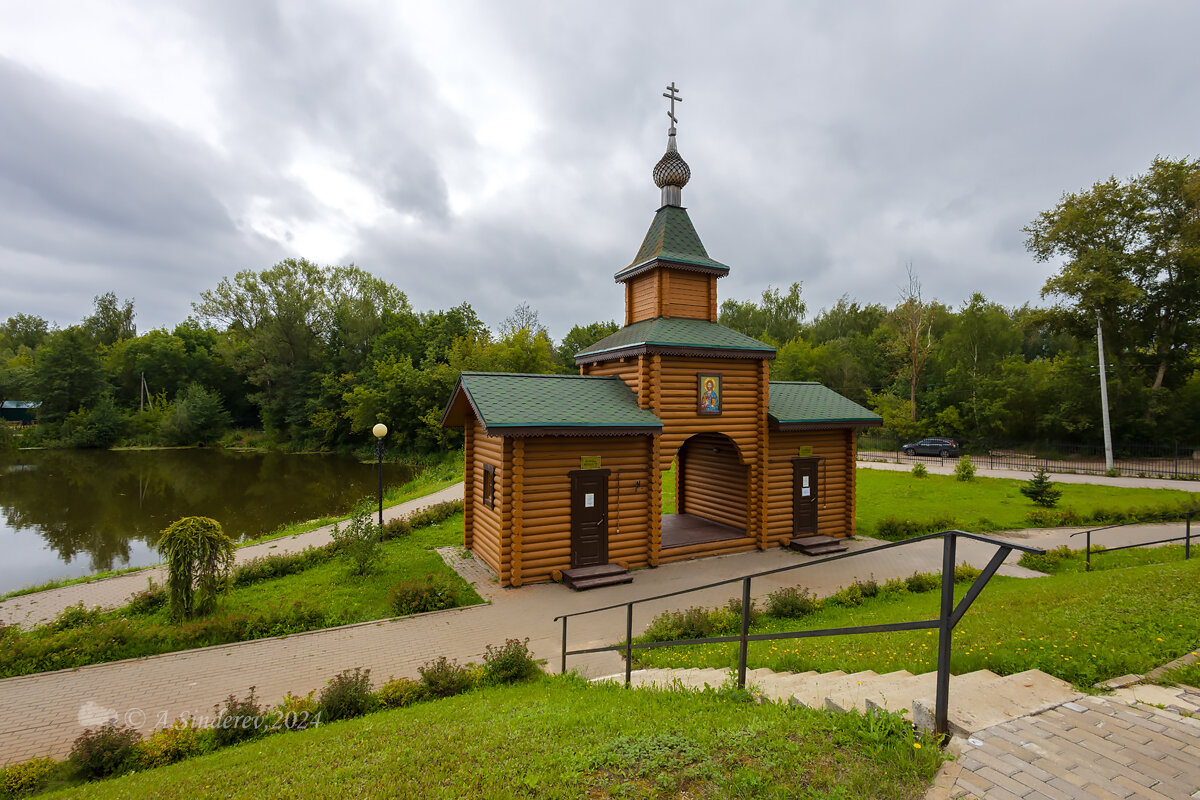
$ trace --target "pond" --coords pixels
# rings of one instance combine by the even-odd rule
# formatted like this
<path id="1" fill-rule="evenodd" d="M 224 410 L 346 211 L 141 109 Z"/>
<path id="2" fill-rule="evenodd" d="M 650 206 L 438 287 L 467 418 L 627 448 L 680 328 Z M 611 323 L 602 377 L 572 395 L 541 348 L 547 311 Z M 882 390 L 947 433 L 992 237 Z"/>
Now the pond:
<path id="1" fill-rule="evenodd" d="M 30 450 L 0 455 L 0 594 L 53 579 L 82 576 L 98 571 L 153 564 L 160 560 L 153 549 L 160 531 L 179 517 L 197 515 L 215 518 L 233 538 L 254 538 L 290 523 L 346 512 L 360 498 L 376 496 L 378 476 L 376 465 L 339 455 L 248 452 L 201 448 L 195 449 L 99 451 L 69 450 Z M 385 485 L 400 485 L 412 477 L 411 467 L 384 463 Z"/>

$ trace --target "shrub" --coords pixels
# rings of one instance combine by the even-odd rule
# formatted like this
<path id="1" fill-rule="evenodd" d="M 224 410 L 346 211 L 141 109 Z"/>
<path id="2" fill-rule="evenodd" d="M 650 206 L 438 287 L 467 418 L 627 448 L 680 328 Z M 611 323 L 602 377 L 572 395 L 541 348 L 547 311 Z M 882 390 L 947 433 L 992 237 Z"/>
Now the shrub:
<path id="1" fill-rule="evenodd" d="M 176 719 L 172 725 L 158 730 L 140 745 L 140 765 L 149 768 L 168 765 L 201 754 L 207 750 L 208 740 L 212 739 L 212 734 L 197 727 L 193 720 Z"/>
<path id="2" fill-rule="evenodd" d="M 1023 553 L 1018 563 L 1023 567 L 1041 572 L 1049 573 L 1054 571 L 1060 562 L 1077 556 L 1068 546 L 1064 545 L 1059 547 L 1048 550 L 1044 554 Z"/>
<path id="3" fill-rule="evenodd" d="M 466 668 L 460 665 L 455 661 L 448 660 L 445 656 L 440 656 L 437 660 L 428 662 L 420 667 L 421 685 L 429 697 L 442 698 L 453 696 L 467 691 L 471 686 L 471 681 Z"/>
<path id="4" fill-rule="evenodd" d="M 972 582 L 981 574 L 981 570 L 965 562 L 958 564 L 954 569 L 954 579 L 955 583 L 967 583 Z"/>
<path id="5" fill-rule="evenodd" d="M 874 598 L 879 595 L 880 589 L 878 582 L 871 575 L 866 581 L 859 580 L 855 581 L 854 586 L 856 586 L 864 599 Z"/>
<path id="6" fill-rule="evenodd" d="M 251 686 L 246 698 L 239 701 L 233 693 L 227 697 L 224 709 L 215 708 L 213 734 L 215 744 L 220 747 L 228 746 L 256 738 L 266 733 L 268 726 L 267 716 L 255 697 L 255 687 Z"/>
<path id="7" fill-rule="evenodd" d="M 539 674 L 541 670 L 528 647 L 529 639 L 507 639 L 503 647 L 487 645 L 483 658 L 483 682 L 489 685 L 513 683 L 531 678 Z"/>
<path id="8" fill-rule="evenodd" d="M 58 771 L 58 764 L 53 758 L 38 758 L 27 761 L 8 765 L 0 770 L 0 797 L 13 799 L 26 797 L 40 791 Z"/>
<path id="9" fill-rule="evenodd" d="M 860 605 L 864 599 L 863 593 L 858 583 L 852 583 L 851 585 L 843 588 L 837 592 L 826 598 L 826 602 L 831 605 L 836 605 L 846 607 L 854 607 Z"/>
<path id="10" fill-rule="evenodd" d="M 385 522 L 383 530 L 383 538 L 387 539 L 398 538 L 408 535 L 414 530 L 440 523 L 463 511 L 464 505 L 462 500 L 454 500 L 436 504 L 420 510 L 405 518 L 398 518 Z"/>
<path id="11" fill-rule="evenodd" d="M 319 706 L 322 721 L 331 721 L 358 717 L 373 709 L 374 703 L 371 687 L 370 670 L 357 668 L 345 670 L 328 681 L 319 698 Z"/>
<path id="12" fill-rule="evenodd" d="M 241 586 L 264 580 L 295 574 L 317 565 L 325 563 L 337 554 L 336 546 L 327 545 L 322 547 L 307 547 L 298 552 L 271 554 L 254 558 L 234 567 L 231 580 L 234 586 Z"/>
<path id="13" fill-rule="evenodd" d="M 769 615 L 780 618 L 800 618 L 813 614 L 822 607 L 822 602 L 812 593 L 802 587 L 784 587 L 768 595 L 766 610 Z"/>
<path id="14" fill-rule="evenodd" d="M 1039 509 L 1026 513 L 1025 520 L 1031 527 L 1043 527 L 1048 528 L 1052 527 L 1075 526 L 1084 524 L 1084 519 L 1076 511 L 1069 509 L 1062 510 L 1054 509 Z"/>
<path id="15" fill-rule="evenodd" d="M 1020 492 L 1036 504 L 1045 508 L 1053 508 L 1061 497 L 1062 491 L 1054 487 L 1045 469 L 1038 470 L 1033 477 L 1020 488 Z"/>
<path id="16" fill-rule="evenodd" d="M 905 580 L 908 591 L 914 593 L 920 593 L 933 591 L 941 588 L 941 579 L 939 575 L 932 573 L 915 573 Z"/>
<path id="17" fill-rule="evenodd" d="M 134 614 L 147 615 L 156 611 L 168 602 L 168 597 L 165 589 L 150 582 L 149 586 L 145 589 L 131 594 L 127 601 L 129 611 Z"/>
<path id="18" fill-rule="evenodd" d="M 392 678 L 375 692 L 375 699 L 384 707 L 390 709 L 406 707 L 425 698 L 425 691 L 421 683 L 407 678 Z"/>
<path id="19" fill-rule="evenodd" d="M 963 455 L 957 462 L 954 469 L 956 480 L 966 482 L 972 481 L 976 473 L 976 467 L 968 456 Z"/>
<path id="20" fill-rule="evenodd" d="M 50 624 L 51 629 L 55 631 L 73 630 L 90 626 L 99 621 L 104 613 L 100 607 L 94 607 L 90 609 L 85 608 L 82 601 L 77 604 L 64 608 Z"/>
<path id="21" fill-rule="evenodd" d="M 725 608 L 726 612 L 734 617 L 734 623 L 740 632 L 742 612 L 742 601 L 740 597 L 734 597 L 728 601 Z M 762 611 L 756 607 L 755 601 L 751 599 L 749 610 L 749 624 L 755 625 L 762 615 Z"/>
<path id="22" fill-rule="evenodd" d="M 159 424 L 158 433 L 161 442 L 168 445 L 188 445 L 219 440 L 223 432 L 232 425 L 232 418 L 224 408 L 220 394 L 197 383 L 191 383 L 177 395 L 174 402 Z"/>
<path id="23" fill-rule="evenodd" d="M 373 567 L 382 556 L 381 531 L 374 521 L 372 506 L 369 500 L 363 500 L 356 505 L 350 517 L 342 524 L 335 524 L 331 536 L 339 551 L 347 557 L 352 566 L 352 574 L 361 576 L 368 574 Z"/>
<path id="24" fill-rule="evenodd" d="M 650 641 L 669 641 L 705 638 L 715 635 L 733 633 L 740 625 L 740 611 L 736 618 L 724 609 L 709 610 L 701 607 L 692 607 L 682 612 L 674 611 L 664 612 L 653 619 L 645 631 L 644 638 Z"/>
<path id="25" fill-rule="evenodd" d="M 902 578 L 894 578 L 888 580 L 881 586 L 880 590 L 883 595 L 898 595 L 907 594 L 909 591 L 906 580 Z"/>
<path id="26" fill-rule="evenodd" d="M 427 575 L 424 580 L 404 580 L 391 587 L 390 602 L 393 612 L 399 616 L 452 608 L 458 605 L 453 586 L 448 581 L 433 575 Z"/>
<path id="27" fill-rule="evenodd" d="M 270 715 L 273 723 L 272 729 L 280 729 L 292 731 L 306 729 L 310 727 L 319 727 L 321 720 L 321 710 L 318 702 L 314 697 L 315 692 L 311 691 L 306 696 L 296 696 L 289 691 L 280 702 L 272 710 Z"/>
<path id="28" fill-rule="evenodd" d="M 73 772 L 79 777 L 90 780 L 118 774 L 137 766 L 138 746 L 142 738 L 140 733 L 133 728 L 111 721 L 96 729 L 87 729 L 75 739 L 69 758 Z"/>
<path id="29" fill-rule="evenodd" d="M 172 618 L 177 621 L 208 613 L 215 607 L 218 596 L 228 590 L 230 572 L 234 558 L 234 542 L 224 533 L 218 521 L 205 517 L 184 517 L 165 528 L 157 545 L 158 551 L 167 557 L 168 589 Z"/>
<path id="30" fill-rule="evenodd" d="M 916 478 L 926 478 L 929 474 L 925 464 L 918 462 L 913 464 L 911 471 L 912 476 Z"/>

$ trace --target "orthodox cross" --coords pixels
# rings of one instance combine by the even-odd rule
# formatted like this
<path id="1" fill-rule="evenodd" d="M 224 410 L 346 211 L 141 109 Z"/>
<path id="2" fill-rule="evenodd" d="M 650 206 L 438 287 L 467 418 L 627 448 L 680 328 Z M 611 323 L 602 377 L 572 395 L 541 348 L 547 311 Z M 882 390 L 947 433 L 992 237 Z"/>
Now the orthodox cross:
<path id="1" fill-rule="evenodd" d="M 673 81 L 670 86 L 666 87 L 669 91 L 662 94 L 671 101 L 671 107 L 668 115 L 672 122 L 672 128 L 678 123 L 674 114 L 674 105 L 676 101 L 682 102 L 682 98 L 676 94 L 677 90 Z"/>

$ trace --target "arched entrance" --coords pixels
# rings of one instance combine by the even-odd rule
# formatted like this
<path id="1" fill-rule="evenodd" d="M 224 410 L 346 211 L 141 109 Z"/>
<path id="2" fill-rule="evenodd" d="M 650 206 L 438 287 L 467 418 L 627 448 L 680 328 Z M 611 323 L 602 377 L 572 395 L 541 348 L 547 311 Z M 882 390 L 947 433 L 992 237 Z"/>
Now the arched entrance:
<path id="1" fill-rule="evenodd" d="M 662 521 L 662 546 L 664 550 L 714 542 L 744 538 L 746 534 L 747 503 L 749 468 L 743 463 L 737 446 L 727 435 L 716 433 L 704 433 L 692 436 L 680 447 L 676 460 L 676 514 L 664 515 Z"/>

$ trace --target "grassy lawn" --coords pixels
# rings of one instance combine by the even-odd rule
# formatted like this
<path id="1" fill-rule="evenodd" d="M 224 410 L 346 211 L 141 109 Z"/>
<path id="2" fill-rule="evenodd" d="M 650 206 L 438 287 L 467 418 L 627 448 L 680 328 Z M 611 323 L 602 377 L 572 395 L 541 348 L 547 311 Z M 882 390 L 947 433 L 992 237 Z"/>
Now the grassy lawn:
<path id="1" fill-rule="evenodd" d="M 1039 527 L 1026 519 L 1026 515 L 1038 508 L 1018 491 L 1024 482 L 1012 479 L 977 477 L 970 482 L 959 481 L 951 476 L 931 475 L 919 479 L 906 472 L 897 472 L 865 468 L 857 470 L 857 524 L 859 533 L 870 536 L 878 531 L 880 522 L 888 518 L 919 520 L 949 519 L 965 530 L 977 532 Z M 1073 511 L 1086 519 L 1100 509 L 1123 511 L 1154 509 L 1166 514 L 1198 499 L 1194 493 L 1171 489 L 1119 488 L 1100 485 L 1056 483 L 1062 494 L 1056 511 Z"/>
<path id="2" fill-rule="evenodd" d="M 341 557 L 318 563 L 296 574 L 261 580 L 232 589 L 219 610 L 208 616 L 179 625 L 169 623 L 166 608 L 140 612 L 130 607 L 100 614 L 82 613 L 67 623 L 63 620 L 25 632 L 14 627 L 0 630 L 0 678 L 18 675 L 316 629 L 394 616 L 389 600 L 391 588 L 402 580 L 420 580 L 431 574 L 450 584 L 458 606 L 482 602 L 478 594 L 431 549 L 435 547 L 462 544 L 463 515 L 459 513 L 440 523 L 383 543 L 384 557 L 367 576 L 352 576 L 348 562 Z"/>
<path id="3" fill-rule="evenodd" d="M 1070 572 L 1040 579 L 994 578 L 955 630 L 951 671 L 957 674 L 984 668 L 1006 675 L 1035 667 L 1087 689 L 1095 682 L 1129 673 L 1142 673 L 1200 647 L 1200 559 L 1107 570 L 1092 573 Z M 752 643 L 749 653 L 749 666 L 786 670 L 873 670 L 879 673 L 902 669 L 918 674 L 936 668 L 936 632 L 927 631 L 907 632 Z M 938 611 L 938 591 L 874 598 L 854 608 L 828 606 L 805 619 L 762 618 L 754 632 L 777 632 L 936 618 Z M 703 666 L 730 667 L 736 663 L 737 645 L 703 645 L 646 650 L 636 657 L 647 667 Z"/>
<path id="4" fill-rule="evenodd" d="M 1179 562 L 1184 560 L 1185 550 L 1184 545 L 1167 545 L 1137 548 L 1109 552 L 1093 546 L 1090 568 L 1093 572 L 1139 566 Z M 1057 574 L 1086 571 L 1087 563 L 1083 549 L 1073 550 L 1062 547 L 1050 550 L 1045 555 L 1023 554 L 1019 565 L 1050 574 Z M 1200 543 L 1193 543 L 1191 558 L 1200 561 Z M 1083 537 L 1077 537 L 1074 541 L 1083 544 Z"/>
<path id="5" fill-rule="evenodd" d="M 54 793 L 62 798 L 358 798 L 681 798 L 922 798 L 942 757 L 930 741 L 915 740 L 908 725 L 892 715 L 874 719 L 780 705 L 755 705 L 727 692 L 673 693 L 589 685 L 572 678 L 547 678 L 534 683 L 484 690 L 302 732 L 277 735 L 170 766 Z"/>

